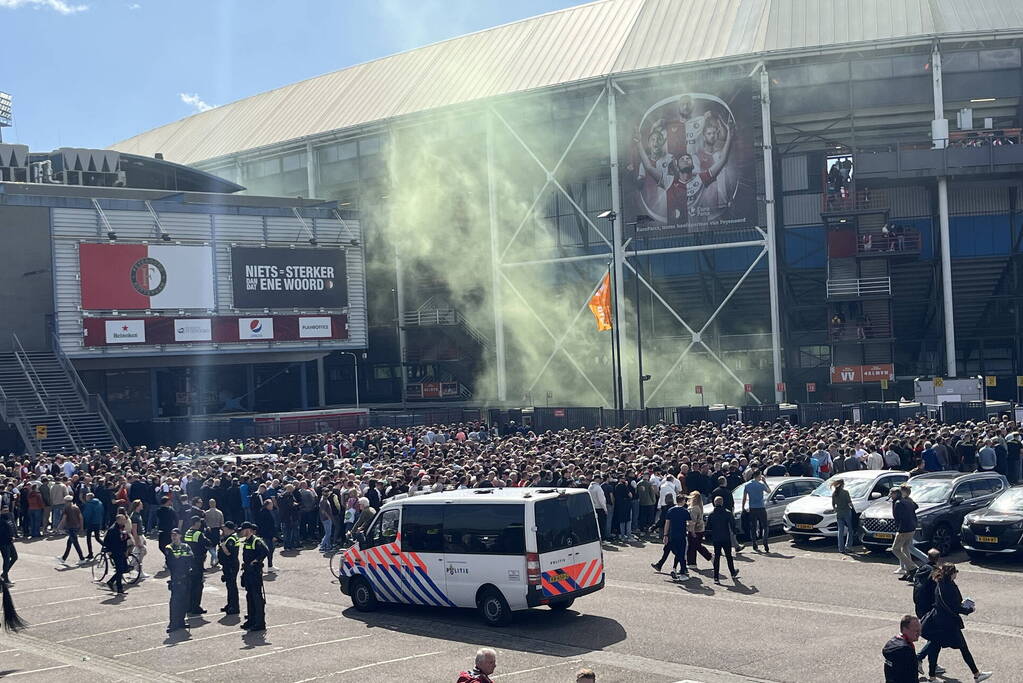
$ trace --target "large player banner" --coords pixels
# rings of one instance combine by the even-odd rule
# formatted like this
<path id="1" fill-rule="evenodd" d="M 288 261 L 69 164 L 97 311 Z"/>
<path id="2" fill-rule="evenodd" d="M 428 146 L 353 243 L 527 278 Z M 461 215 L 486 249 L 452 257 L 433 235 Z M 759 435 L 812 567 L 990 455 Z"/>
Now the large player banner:
<path id="1" fill-rule="evenodd" d="M 624 224 L 636 223 L 634 234 L 638 237 L 660 237 L 712 230 L 749 228 L 757 224 L 756 183 L 753 148 L 753 102 L 751 85 L 746 81 L 730 83 L 701 85 L 669 91 L 640 90 L 619 98 L 620 139 L 626 144 L 625 156 L 621 158 Z"/>
<path id="2" fill-rule="evenodd" d="M 233 247 L 231 252 L 232 264 L 232 279 L 235 308 L 318 308 L 339 309 L 348 306 L 346 252 L 339 248 L 281 248 Z"/>
<path id="3" fill-rule="evenodd" d="M 86 243 L 81 243 L 79 249 L 81 304 L 84 310 L 213 309 L 215 305 L 212 250 L 206 246 Z"/>

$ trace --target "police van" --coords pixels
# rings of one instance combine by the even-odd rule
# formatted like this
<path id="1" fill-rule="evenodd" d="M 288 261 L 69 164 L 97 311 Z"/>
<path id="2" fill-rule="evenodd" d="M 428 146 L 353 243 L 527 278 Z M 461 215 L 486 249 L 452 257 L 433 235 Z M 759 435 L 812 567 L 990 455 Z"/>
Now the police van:
<path id="1" fill-rule="evenodd" d="M 578 598 L 604 587 L 604 566 L 596 515 L 587 490 L 540 488 L 490 488 L 431 493 L 391 501 L 382 506 L 365 534 L 359 534 L 354 545 L 344 552 L 340 566 L 340 587 L 359 611 L 373 611 L 381 602 L 445 607 L 476 608 L 488 625 L 507 624 L 513 611 L 546 605 L 555 610 L 565 610 Z"/>

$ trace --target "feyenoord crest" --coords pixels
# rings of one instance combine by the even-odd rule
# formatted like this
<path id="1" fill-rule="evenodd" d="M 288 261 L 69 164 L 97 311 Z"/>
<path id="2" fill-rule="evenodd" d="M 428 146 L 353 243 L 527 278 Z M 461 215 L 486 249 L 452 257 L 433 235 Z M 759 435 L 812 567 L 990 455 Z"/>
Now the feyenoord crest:
<path id="1" fill-rule="evenodd" d="M 145 296 L 154 296 L 158 294 L 165 288 L 167 281 L 167 273 L 164 265 L 154 258 L 146 257 L 135 262 L 131 269 L 130 275 L 132 286 L 136 291 Z"/>

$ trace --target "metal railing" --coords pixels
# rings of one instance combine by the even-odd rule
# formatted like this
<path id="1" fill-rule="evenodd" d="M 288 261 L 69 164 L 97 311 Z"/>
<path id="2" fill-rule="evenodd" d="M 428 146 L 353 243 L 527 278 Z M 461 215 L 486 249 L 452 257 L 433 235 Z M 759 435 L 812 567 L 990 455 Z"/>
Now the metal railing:
<path id="1" fill-rule="evenodd" d="M 435 308 L 423 310 L 406 311 L 401 321 L 403 327 L 450 326 L 458 326 L 464 329 L 468 335 L 484 347 L 489 346 L 489 342 L 457 309 L 449 308 Z"/>
<path id="2" fill-rule="evenodd" d="M 888 209 L 890 205 L 888 194 L 883 190 L 865 188 L 852 193 L 845 192 L 840 189 L 834 190 L 827 190 L 821 195 L 822 207 L 822 213 L 833 213 L 875 211 Z"/>
<path id="3" fill-rule="evenodd" d="M 857 244 L 857 255 L 876 255 L 920 252 L 922 241 L 920 231 L 912 230 L 901 230 L 897 232 L 893 232 L 886 236 L 880 231 L 861 232 Z"/>
<path id="4" fill-rule="evenodd" d="M 27 428 L 27 418 L 22 410 L 18 401 L 9 398 L 0 386 L 0 416 L 8 423 L 14 425 L 26 448 L 30 455 L 35 455 L 37 451 L 35 440 L 31 437 Z"/>
<path id="5" fill-rule="evenodd" d="M 38 387 L 33 379 L 34 367 L 30 373 L 31 364 L 16 334 L 12 333 L 12 347 L 15 358 L 19 365 L 40 406 L 45 414 L 49 414 L 49 409 L 46 402 L 39 390 L 42 389 L 44 395 L 46 393 L 45 388 L 41 386 L 41 380 Z M 37 381 L 39 376 L 36 376 Z M 21 352 L 19 355 L 19 348 Z"/>
<path id="6" fill-rule="evenodd" d="M 827 284 L 827 297 L 857 297 L 891 295 L 891 277 L 875 277 L 868 278 L 828 279 Z"/>
<path id="7" fill-rule="evenodd" d="M 828 338 L 833 341 L 840 341 L 859 340 L 877 338 L 887 338 L 892 336 L 891 323 L 881 322 L 872 322 L 868 323 L 854 322 L 838 324 L 830 323 L 828 329 Z"/>
<path id="8" fill-rule="evenodd" d="M 100 395 L 89 393 L 74 366 L 63 352 L 56 329 L 53 329 L 51 337 L 52 349 L 55 357 L 68 376 L 72 378 L 72 383 L 82 401 L 84 409 L 97 413 L 112 436 L 116 444 L 123 449 L 127 450 L 129 445 L 119 426 Z"/>
<path id="9" fill-rule="evenodd" d="M 1008 164 L 1018 165 L 1023 163 L 1023 148 L 1019 129 L 967 131 L 942 139 L 896 140 L 893 144 L 860 149 L 855 154 L 856 171 L 860 176 L 893 172 L 899 174 L 905 172 L 910 174 L 933 173 L 947 174 L 949 169 L 977 167 L 993 170 L 996 166 Z"/>

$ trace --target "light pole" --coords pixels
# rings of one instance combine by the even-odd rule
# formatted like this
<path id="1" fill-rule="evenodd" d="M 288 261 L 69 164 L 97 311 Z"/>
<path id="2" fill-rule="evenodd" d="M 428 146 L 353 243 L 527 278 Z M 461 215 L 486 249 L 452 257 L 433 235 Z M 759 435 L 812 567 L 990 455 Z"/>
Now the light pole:
<path id="1" fill-rule="evenodd" d="M 360 406 L 359 391 L 358 364 L 358 357 L 354 352 L 342 351 L 338 355 L 350 355 L 353 359 L 355 387 L 355 406 L 358 410 Z"/>
<path id="2" fill-rule="evenodd" d="M 620 321 L 613 312 L 612 317 L 613 347 L 615 351 L 614 367 L 615 389 L 615 408 L 619 426 L 622 424 L 623 396 L 622 385 L 621 358 Z M 617 263 L 617 242 L 614 231 L 614 225 L 617 215 L 614 210 L 605 210 L 598 214 L 596 218 L 607 218 L 610 222 L 611 228 L 612 264 Z M 612 311 L 616 313 L 619 309 L 618 305 L 616 269 L 611 266 L 611 285 L 613 300 Z"/>

